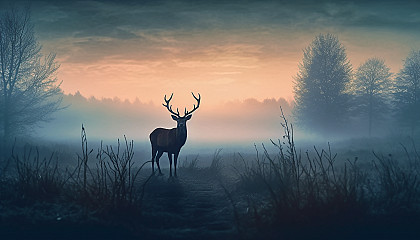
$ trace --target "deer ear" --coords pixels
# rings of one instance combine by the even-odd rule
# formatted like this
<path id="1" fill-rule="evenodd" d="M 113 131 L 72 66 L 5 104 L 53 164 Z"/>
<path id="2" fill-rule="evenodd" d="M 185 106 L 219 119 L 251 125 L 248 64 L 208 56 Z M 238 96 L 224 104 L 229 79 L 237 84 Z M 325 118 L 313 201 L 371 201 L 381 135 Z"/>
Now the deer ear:
<path id="1" fill-rule="evenodd" d="M 186 120 L 190 120 L 192 116 L 193 115 L 188 115 L 186 118 Z"/>
<path id="2" fill-rule="evenodd" d="M 172 119 L 176 121 L 178 120 L 178 117 L 174 115 L 171 115 Z"/>

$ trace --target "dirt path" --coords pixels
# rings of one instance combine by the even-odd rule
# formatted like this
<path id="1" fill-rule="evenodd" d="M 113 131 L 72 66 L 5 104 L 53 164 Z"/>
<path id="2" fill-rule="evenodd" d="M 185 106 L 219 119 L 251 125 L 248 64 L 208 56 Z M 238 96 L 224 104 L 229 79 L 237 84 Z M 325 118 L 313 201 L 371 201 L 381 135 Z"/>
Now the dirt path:
<path id="1" fill-rule="evenodd" d="M 237 237 L 232 207 L 222 187 L 216 177 L 207 169 L 194 169 L 189 171 L 185 170 L 179 171 L 179 177 L 169 179 L 166 171 L 164 176 L 154 176 L 146 185 L 141 214 L 111 213 L 110 218 L 104 218 L 100 215 L 95 215 L 94 211 L 86 216 L 78 205 L 69 205 L 65 202 L 47 203 L 42 202 L 35 204 L 5 207 L 0 204 L 0 239 L 98 239 L 102 240 L 111 239 L 140 239 L 144 240 L 155 239 L 196 239 L 200 240 L 211 239 L 233 239 Z M 145 174 L 144 178 L 139 178 L 139 186 L 148 178 Z"/>
<path id="2" fill-rule="evenodd" d="M 232 208 L 219 182 L 210 174 L 198 170 L 193 172 L 180 171 L 178 179 L 168 179 L 168 176 L 154 177 L 147 185 L 144 199 L 143 226 L 145 226 L 144 232 L 148 235 L 165 239 L 226 239 L 233 238 L 235 231 Z"/>

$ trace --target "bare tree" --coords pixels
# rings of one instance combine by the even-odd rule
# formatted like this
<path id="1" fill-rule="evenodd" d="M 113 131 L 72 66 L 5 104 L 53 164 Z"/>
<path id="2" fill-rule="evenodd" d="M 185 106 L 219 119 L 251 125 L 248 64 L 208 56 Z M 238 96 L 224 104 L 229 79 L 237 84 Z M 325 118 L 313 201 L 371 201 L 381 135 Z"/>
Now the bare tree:
<path id="1" fill-rule="evenodd" d="M 392 92 L 392 85 L 390 69 L 385 64 L 384 60 L 376 58 L 370 58 L 365 63 L 361 64 L 357 70 L 355 79 L 352 83 L 352 89 L 355 99 L 355 110 L 358 115 L 365 119 L 367 119 L 369 136 L 371 136 L 373 123 L 378 123 L 387 116 L 391 107 Z"/>
<path id="2" fill-rule="evenodd" d="M 412 51 L 405 60 L 403 67 L 398 74 L 396 80 L 395 102 L 396 112 L 396 118 L 400 125 L 408 127 L 411 131 L 411 135 L 414 135 L 416 129 L 420 124 L 420 51 Z"/>
<path id="3" fill-rule="evenodd" d="M 0 15 L 0 118 L 1 128 L 0 132 L 4 144 L 13 137 L 20 133 L 27 131 L 32 126 L 41 121 L 48 121 L 52 113 L 60 109 L 61 99 L 62 101 L 60 85 L 56 77 L 56 73 L 59 67 L 55 59 L 55 54 L 51 54 L 44 56 L 41 52 L 41 47 L 35 36 L 33 23 L 31 23 L 30 8 L 20 9 L 14 9 L 6 11 Z"/>

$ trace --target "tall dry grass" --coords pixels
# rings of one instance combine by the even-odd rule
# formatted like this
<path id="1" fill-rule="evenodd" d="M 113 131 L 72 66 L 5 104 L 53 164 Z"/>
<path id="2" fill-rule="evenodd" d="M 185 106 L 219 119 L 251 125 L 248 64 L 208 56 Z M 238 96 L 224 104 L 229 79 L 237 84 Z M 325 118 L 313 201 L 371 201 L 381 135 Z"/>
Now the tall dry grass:
<path id="1" fill-rule="evenodd" d="M 8 166 L 2 168 L 1 183 L 2 181 L 0 201 L 9 204 L 14 203 L 26 205 L 48 203 L 61 203 L 62 205 L 75 206 L 83 210 L 85 217 L 92 214 L 102 218 L 111 218 L 117 215 L 140 216 L 141 212 L 145 186 L 150 179 L 149 174 L 140 178 L 140 172 L 148 162 L 144 162 L 141 166 L 135 164 L 134 153 L 134 141 L 128 141 L 125 136 L 122 144 L 119 139 L 116 146 L 103 146 L 102 142 L 95 157 L 89 147 L 85 128 L 82 124 L 81 137 L 81 154 L 77 154 L 77 161 L 74 166 L 67 167 L 61 166 L 57 154 L 53 153 L 47 157 L 42 157 L 37 147 L 25 147 L 23 151 L 19 153 L 12 151 Z"/>
<path id="2" fill-rule="evenodd" d="M 315 147 L 310 151 L 303 152 L 297 149 L 293 133 L 293 125 L 289 123 L 283 113 L 281 113 L 283 136 L 277 141 L 271 141 L 273 147 L 278 151 L 274 154 L 269 152 L 264 144 L 260 147 L 255 146 L 256 155 L 254 161 L 246 161 L 239 153 L 240 166 L 235 168 L 238 181 L 235 190 L 225 192 L 235 211 L 235 219 L 241 219 L 237 225 L 243 233 L 247 229 L 285 229 L 298 226 L 308 226 L 331 225 L 350 226 L 356 224 L 366 223 L 373 219 L 384 217 L 415 215 L 420 219 L 420 159 L 415 147 L 410 152 L 403 146 L 407 159 L 394 159 L 392 155 L 384 156 L 372 152 L 372 161 L 361 163 L 357 157 L 353 159 L 341 159 L 333 151 L 329 143 L 327 149 L 319 149 Z"/>

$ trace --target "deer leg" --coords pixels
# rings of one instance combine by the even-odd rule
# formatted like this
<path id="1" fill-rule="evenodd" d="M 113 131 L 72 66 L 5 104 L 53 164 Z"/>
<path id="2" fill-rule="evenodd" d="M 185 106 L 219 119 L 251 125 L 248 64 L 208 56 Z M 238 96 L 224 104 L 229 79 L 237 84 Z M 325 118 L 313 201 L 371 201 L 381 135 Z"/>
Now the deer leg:
<path id="1" fill-rule="evenodd" d="M 172 153 L 169 153 L 168 151 L 168 155 L 170 167 L 170 177 L 172 177 Z"/>
<path id="2" fill-rule="evenodd" d="M 163 175 L 160 168 L 159 160 L 160 158 L 163 154 L 163 152 L 162 151 L 158 151 L 156 158 L 156 163 L 158 167 L 159 173 L 159 175 Z"/>
<path id="3" fill-rule="evenodd" d="M 177 162 L 179 154 L 179 152 L 178 152 L 174 154 L 174 176 L 177 177 L 177 171 L 176 170 L 177 166 Z"/>
<path id="4" fill-rule="evenodd" d="M 151 159 L 152 163 L 152 174 L 154 175 L 155 173 L 154 168 L 154 164 L 157 151 L 156 148 L 152 146 L 152 161 Z"/>

